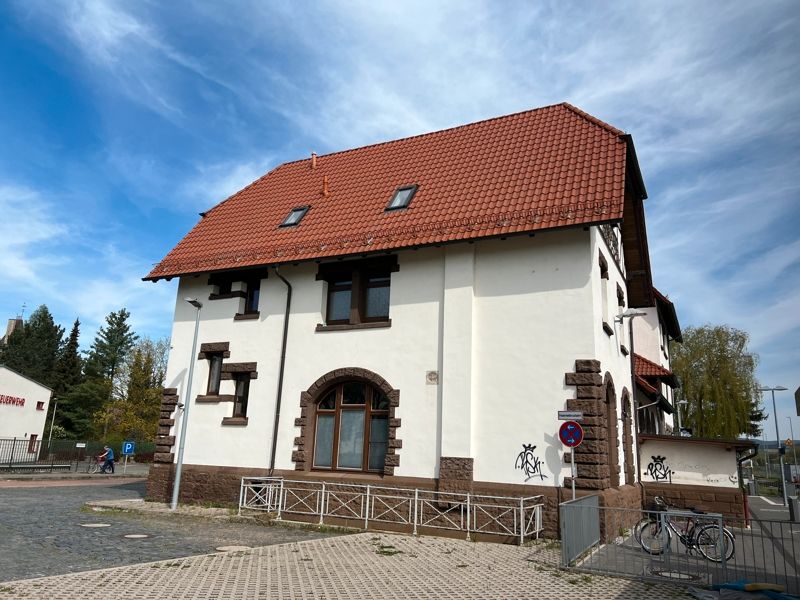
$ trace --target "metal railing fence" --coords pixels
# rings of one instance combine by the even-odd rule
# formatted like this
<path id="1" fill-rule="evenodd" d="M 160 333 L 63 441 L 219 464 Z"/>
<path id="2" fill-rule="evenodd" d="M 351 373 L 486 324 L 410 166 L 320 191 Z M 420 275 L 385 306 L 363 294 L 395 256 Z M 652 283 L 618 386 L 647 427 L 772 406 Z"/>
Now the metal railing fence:
<path id="1" fill-rule="evenodd" d="M 65 471 L 84 471 L 98 454 L 103 454 L 104 442 L 54 439 L 49 442 L 45 440 L 21 438 L 0 438 L 0 471 L 8 473 L 23 473 Z M 154 445 L 148 442 L 136 444 L 137 455 L 152 453 Z M 118 462 L 122 457 L 118 447 L 112 445 L 117 455 Z"/>
<path id="2" fill-rule="evenodd" d="M 532 538 L 537 538 L 542 529 L 543 496 L 509 497 L 431 491 L 423 489 L 294 480 L 288 480 L 278 477 L 246 477 L 241 480 L 239 512 L 245 509 L 272 512 L 280 520 L 291 514 L 318 517 L 319 524 L 323 524 L 326 517 L 345 519 L 355 522 L 365 530 L 383 523 L 406 526 L 416 535 L 421 528 L 452 530 L 465 532 L 467 537 L 479 533 L 513 537 L 521 544 Z"/>
<path id="3" fill-rule="evenodd" d="M 658 512 L 645 510 L 601 507 L 590 509 L 585 506 L 581 515 L 563 503 L 561 507 L 561 540 L 576 538 L 578 534 L 571 530 L 578 527 L 592 527 L 600 530 L 599 540 L 562 553 L 562 566 L 575 570 L 641 578 L 651 580 L 680 582 L 707 585 L 744 579 L 783 585 L 789 593 L 800 593 L 800 576 L 797 571 L 800 560 L 800 524 L 792 522 L 751 519 L 751 527 L 746 528 L 740 520 L 729 520 L 718 514 L 673 510 Z M 711 556 L 713 560 L 706 558 L 702 552 Z M 700 529 L 707 526 L 701 535 Z"/>

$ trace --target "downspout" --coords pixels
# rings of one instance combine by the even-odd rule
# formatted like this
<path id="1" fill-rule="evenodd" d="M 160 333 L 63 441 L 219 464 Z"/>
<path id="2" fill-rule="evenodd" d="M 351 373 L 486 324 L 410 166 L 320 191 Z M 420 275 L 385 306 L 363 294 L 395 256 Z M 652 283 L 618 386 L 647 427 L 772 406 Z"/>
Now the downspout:
<path id="1" fill-rule="evenodd" d="M 292 286 L 280 273 L 276 265 L 274 271 L 276 275 L 287 286 L 287 292 L 283 332 L 278 377 L 273 433 L 271 449 L 269 472 L 269 476 L 272 476 L 275 468 L 275 459 L 277 444 L 277 438 L 279 427 L 280 414 L 285 366 L 286 352 L 290 311 L 292 294 Z"/>

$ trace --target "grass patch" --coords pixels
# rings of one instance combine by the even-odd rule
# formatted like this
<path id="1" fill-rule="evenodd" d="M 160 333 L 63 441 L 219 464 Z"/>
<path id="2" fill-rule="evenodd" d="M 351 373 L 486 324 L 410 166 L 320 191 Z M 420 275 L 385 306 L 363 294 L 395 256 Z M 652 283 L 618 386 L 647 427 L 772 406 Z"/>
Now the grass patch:
<path id="1" fill-rule="evenodd" d="M 391 556 L 402 553 L 402 551 L 398 549 L 391 545 L 377 544 L 376 549 L 376 554 L 383 556 Z"/>

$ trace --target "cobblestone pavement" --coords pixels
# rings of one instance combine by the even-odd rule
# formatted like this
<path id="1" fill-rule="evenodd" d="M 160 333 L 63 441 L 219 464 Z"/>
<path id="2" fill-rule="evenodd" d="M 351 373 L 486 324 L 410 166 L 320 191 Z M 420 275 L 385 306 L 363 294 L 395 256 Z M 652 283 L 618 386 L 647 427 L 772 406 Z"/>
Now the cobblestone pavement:
<path id="1" fill-rule="evenodd" d="M 524 547 L 428 537 L 421 538 L 368 532 L 360 534 L 165 561 L 90 572 L 0 584 L 0 598 L 104 599 L 123 598 L 127 599 L 308 598 L 459 598 L 575 598 L 644 600 L 689 597 L 683 589 L 612 578 L 583 576 L 559 571 L 552 567 L 554 556 L 546 543 L 531 547 Z"/>
<path id="2" fill-rule="evenodd" d="M 114 512 L 92 512 L 81 508 L 86 501 L 94 499 L 117 500 L 143 498 L 144 482 L 126 483 L 122 480 L 106 480 L 105 486 L 95 480 L 88 482 L 46 481 L 31 487 L 27 480 L 21 488 L 0 484 L 0 581 L 5 581 L 80 571 L 209 553 L 221 546 L 240 545 L 253 547 L 323 537 L 324 533 L 281 527 L 268 527 L 250 523 L 232 523 L 211 519 Z M 148 536 L 143 538 L 125 538 L 130 534 Z M 106 524 L 108 527 L 84 527 L 84 525 Z"/>

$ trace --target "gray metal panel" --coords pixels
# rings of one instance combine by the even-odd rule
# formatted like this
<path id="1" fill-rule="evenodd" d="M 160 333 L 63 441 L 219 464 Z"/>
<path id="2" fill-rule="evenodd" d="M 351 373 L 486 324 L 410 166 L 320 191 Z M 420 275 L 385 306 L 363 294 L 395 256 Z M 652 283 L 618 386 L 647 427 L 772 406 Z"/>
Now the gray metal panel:
<path id="1" fill-rule="evenodd" d="M 571 565 L 575 560 L 600 542 L 599 496 L 592 495 L 565 502 L 560 505 L 560 522 L 562 546 L 562 564 Z"/>

